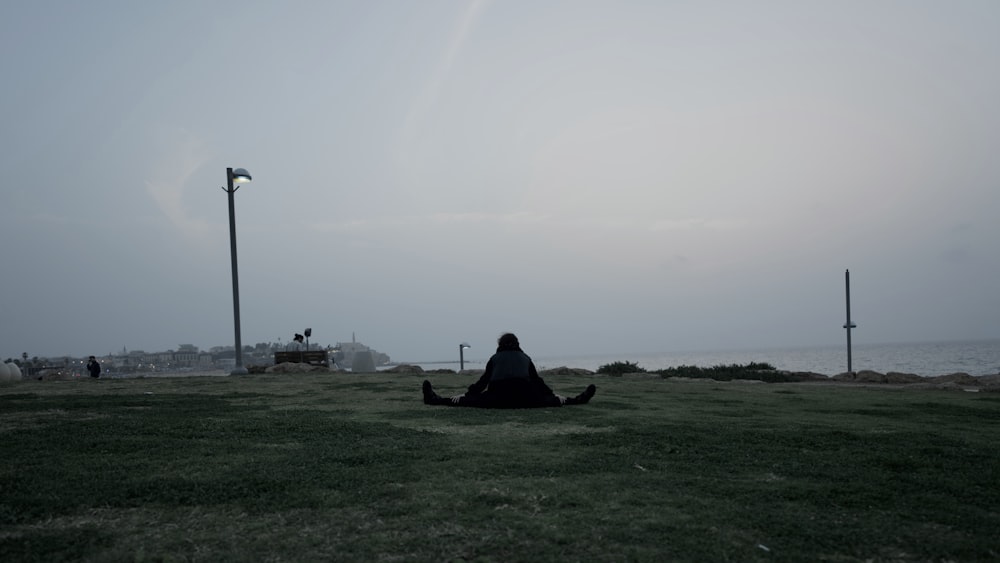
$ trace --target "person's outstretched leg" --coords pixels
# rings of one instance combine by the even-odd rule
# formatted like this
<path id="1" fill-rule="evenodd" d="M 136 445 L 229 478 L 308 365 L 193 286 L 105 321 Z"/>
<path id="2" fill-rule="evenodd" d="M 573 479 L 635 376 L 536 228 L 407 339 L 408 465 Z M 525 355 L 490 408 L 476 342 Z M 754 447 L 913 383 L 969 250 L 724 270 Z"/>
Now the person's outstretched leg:
<path id="1" fill-rule="evenodd" d="M 434 391 L 429 381 L 425 380 L 422 387 L 424 404 L 430 405 L 460 407 L 471 407 L 488 408 L 492 407 L 479 396 L 473 397 L 464 396 L 458 402 L 454 401 L 449 397 L 442 397 Z"/>
<path id="2" fill-rule="evenodd" d="M 567 398 L 565 405 L 576 405 L 585 404 L 589 402 L 596 392 L 596 386 L 592 384 L 586 388 L 584 392 L 575 397 Z"/>
<path id="3" fill-rule="evenodd" d="M 424 380 L 422 385 L 423 399 L 425 404 L 430 405 L 450 405 L 451 401 L 446 398 L 440 397 L 433 389 L 430 382 L 428 380 Z"/>

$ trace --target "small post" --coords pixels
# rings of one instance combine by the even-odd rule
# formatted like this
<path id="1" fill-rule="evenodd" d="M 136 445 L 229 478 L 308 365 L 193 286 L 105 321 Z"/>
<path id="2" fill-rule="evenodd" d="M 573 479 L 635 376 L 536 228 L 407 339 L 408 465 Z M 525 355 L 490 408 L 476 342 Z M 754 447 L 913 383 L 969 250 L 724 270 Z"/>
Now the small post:
<path id="1" fill-rule="evenodd" d="M 845 270 L 846 307 L 846 322 L 842 327 L 846 329 L 847 357 L 847 369 L 848 373 L 854 373 L 852 369 L 852 353 L 851 330 L 857 326 L 851 320 L 850 293 L 850 283 L 849 270 Z"/>

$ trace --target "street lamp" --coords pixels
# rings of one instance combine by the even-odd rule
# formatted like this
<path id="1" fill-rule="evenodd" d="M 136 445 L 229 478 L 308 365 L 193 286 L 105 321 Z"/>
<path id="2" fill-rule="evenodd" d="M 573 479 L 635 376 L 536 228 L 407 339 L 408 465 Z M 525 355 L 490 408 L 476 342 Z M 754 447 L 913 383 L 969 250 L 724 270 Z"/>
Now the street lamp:
<path id="1" fill-rule="evenodd" d="M 464 349 L 471 348 L 471 346 L 467 343 L 462 343 L 459 345 L 460 357 L 460 372 L 464 370 Z"/>
<path id="2" fill-rule="evenodd" d="M 846 322 L 843 326 L 847 333 L 847 369 L 848 373 L 853 374 L 852 365 L 852 349 L 851 330 L 857 327 L 857 325 L 851 321 L 850 294 L 850 283 L 849 270 L 845 270 L 846 316 Z"/>
<path id="3" fill-rule="evenodd" d="M 244 375 L 248 373 L 247 369 L 243 366 L 240 326 L 240 315 L 238 281 L 237 256 L 234 202 L 234 195 L 238 187 L 233 184 L 251 182 L 251 174 L 244 168 L 227 168 L 227 187 L 223 188 L 228 194 L 229 224 L 230 230 L 233 298 L 235 337 L 235 366 L 230 375 Z"/>

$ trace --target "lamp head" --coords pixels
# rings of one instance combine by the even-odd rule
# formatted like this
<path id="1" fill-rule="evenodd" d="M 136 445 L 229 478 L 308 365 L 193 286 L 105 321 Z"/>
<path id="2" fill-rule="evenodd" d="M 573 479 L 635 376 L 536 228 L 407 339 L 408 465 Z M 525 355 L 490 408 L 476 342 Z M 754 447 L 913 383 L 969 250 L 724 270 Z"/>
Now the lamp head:
<path id="1" fill-rule="evenodd" d="M 237 168 L 232 171 L 233 181 L 235 183 L 246 183 L 252 180 L 251 174 L 247 170 L 243 168 Z"/>

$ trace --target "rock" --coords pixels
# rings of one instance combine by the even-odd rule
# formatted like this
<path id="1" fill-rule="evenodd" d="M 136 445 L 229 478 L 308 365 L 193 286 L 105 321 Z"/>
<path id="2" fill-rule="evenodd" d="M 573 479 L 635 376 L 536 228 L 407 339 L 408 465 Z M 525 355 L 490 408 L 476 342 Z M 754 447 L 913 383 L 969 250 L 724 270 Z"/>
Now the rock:
<path id="1" fill-rule="evenodd" d="M 979 378 L 981 385 L 1000 386 L 1000 374 L 995 374 L 991 375 L 984 375 Z"/>
<path id="2" fill-rule="evenodd" d="M 954 373 L 930 378 L 930 380 L 939 383 L 950 383 L 958 385 L 970 385 L 975 386 L 979 385 L 979 379 L 963 372 Z"/>
<path id="3" fill-rule="evenodd" d="M 423 374 L 424 370 L 419 366 L 412 365 L 408 364 L 401 364 L 387 369 L 383 372 L 389 373 L 412 374 Z"/>
<path id="4" fill-rule="evenodd" d="M 861 370 L 856 373 L 854 381 L 858 382 L 875 383 L 886 383 L 887 381 L 885 374 L 884 374 L 870 370 Z"/>
<path id="5" fill-rule="evenodd" d="M 920 383 L 925 381 L 925 378 L 915 374 L 898 372 L 888 372 L 885 376 L 887 383 L 896 384 L 901 384 Z"/>
<path id="6" fill-rule="evenodd" d="M 841 373 L 834 376 L 833 379 L 837 381 L 842 381 L 864 383 L 885 383 L 887 382 L 885 374 L 869 370 L 862 370 L 854 373 L 848 372 Z"/>

